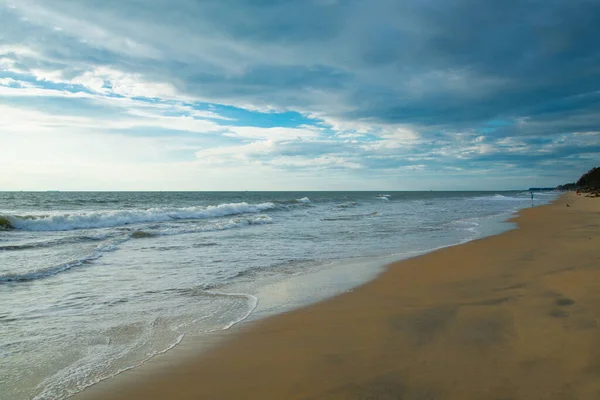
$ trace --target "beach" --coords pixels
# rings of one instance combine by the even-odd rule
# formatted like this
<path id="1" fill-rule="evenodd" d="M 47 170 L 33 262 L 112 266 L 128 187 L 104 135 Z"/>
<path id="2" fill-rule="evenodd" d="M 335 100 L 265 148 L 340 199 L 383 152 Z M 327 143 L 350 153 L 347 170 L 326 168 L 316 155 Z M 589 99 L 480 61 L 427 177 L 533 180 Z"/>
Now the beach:
<path id="1" fill-rule="evenodd" d="M 73 399 L 422 399 L 595 399 L 600 397 L 600 201 L 566 193 L 552 204 L 523 210 L 515 220 L 518 229 L 393 264 L 376 279 L 352 291 L 323 302 L 247 325 L 201 356 L 167 364 L 160 368 L 143 367 L 133 374 L 122 374 L 119 384 L 107 380 L 77 395 Z"/>
<path id="2" fill-rule="evenodd" d="M 537 194 L 533 201 L 527 191 L 464 192 L 332 192 L 0 192 L 0 217 L 6 221 L 0 232 L 0 305 L 0 392 L 3 400 L 65 399 L 101 381 L 119 381 L 124 370 L 145 371 L 140 365 L 156 365 L 153 359 L 180 362 L 179 354 L 196 356 L 196 350 L 211 347 L 216 338 L 228 337 L 256 321 L 314 304 L 347 292 L 376 278 L 390 263 L 510 230 L 516 225 L 506 221 L 522 209 L 551 202 L 559 193 L 551 191 Z"/>

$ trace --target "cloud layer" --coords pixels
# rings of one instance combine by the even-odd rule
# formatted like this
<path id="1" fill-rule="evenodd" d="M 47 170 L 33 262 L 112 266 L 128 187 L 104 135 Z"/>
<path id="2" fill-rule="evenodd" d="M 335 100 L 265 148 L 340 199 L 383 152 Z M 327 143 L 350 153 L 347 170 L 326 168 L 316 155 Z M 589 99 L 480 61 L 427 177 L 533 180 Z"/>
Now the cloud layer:
<path id="1" fill-rule="evenodd" d="M 478 1 L 309 0 L 301 2 L 263 1 L 85 1 L 0 1 L 0 113 L 0 145 L 13 151 L 0 161 L 0 189 L 46 189 L 45 184 L 67 189 L 329 189 L 334 184 L 337 189 L 485 189 L 553 185 L 572 179 L 598 162 L 600 151 L 600 46 L 600 3 L 591 0 L 482 2 Z M 105 171 L 119 171 L 119 179 L 103 180 Z"/>

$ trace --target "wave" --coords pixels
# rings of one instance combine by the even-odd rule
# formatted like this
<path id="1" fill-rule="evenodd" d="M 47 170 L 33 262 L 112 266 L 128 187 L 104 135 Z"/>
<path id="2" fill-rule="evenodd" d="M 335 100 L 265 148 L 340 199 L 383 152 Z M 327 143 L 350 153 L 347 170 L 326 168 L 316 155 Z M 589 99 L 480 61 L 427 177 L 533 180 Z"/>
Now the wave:
<path id="1" fill-rule="evenodd" d="M 85 264 L 102 257 L 103 253 L 116 250 L 118 245 L 129 239 L 129 236 L 123 236 L 98 246 L 92 253 L 79 259 L 73 260 L 46 268 L 24 273 L 11 273 L 3 275 L 0 275 L 0 283 L 26 282 L 49 277 L 57 274 Z"/>
<path id="2" fill-rule="evenodd" d="M 32 249 L 52 247 L 66 244 L 77 243 L 85 241 L 100 241 L 108 239 L 110 235 L 101 235 L 97 236 L 78 236 L 62 238 L 45 241 L 38 241 L 17 243 L 15 244 L 0 245 L 0 251 L 15 251 Z"/>
<path id="3" fill-rule="evenodd" d="M 538 191 L 534 192 L 534 196 L 543 196 L 556 197 L 558 194 L 559 193 L 554 191 L 540 192 L 536 192 Z M 531 193 L 527 192 L 523 194 L 530 197 L 530 194 Z"/>
<path id="4" fill-rule="evenodd" d="M 192 245 L 193 248 L 199 248 L 206 247 L 210 247 L 219 245 L 218 243 L 214 242 L 208 242 L 204 243 L 197 243 Z"/>
<path id="5" fill-rule="evenodd" d="M 496 195 L 490 196 L 477 197 L 473 200 L 484 201 L 530 201 L 531 199 L 529 196 L 525 197 L 515 197 L 507 196 L 499 194 L 494 194 Z"/>
<path id="6" fill-rule="evenodd" d="M 117 353 L 102 353 L 94 352 L 95 359 L 80 359 L 59 371 L 42 382 L 36 389 L 42 390 L 31 400 L 42 400 L 52 398 L 63 398 L 70 397 L 94 385 L 117 376 L 125 372 L 143 365 L 158 355 L 164 354 L 176 347 L 183 341 L 188 333 L 180 333 L 180 329 L 188 324 L 183 324 L 173 326 L 173 331 L 178 333 L 171 342 L 158 348 L 154 348 L 138 360 L 134 359 L 126 366 L 111 371 L 110 366 L 111 361 L 120 359 L 136 352 L 137 342 L 133 347 L 125 348 Z M 245 293 L 233 293 L 207 290 L 196 294 L 214 297 L 237 298 L 246 300 L 246 310 L 240 315 L 235 317 L 230 320 L 222 321 L 221 326 L 203 331 L 207 333 L 226 331 L 249 318 L 258 306 L 259 300 L 256 296 Z M 203 316 L 192 321 L 194 325 L 207 317 Z M 88 368 L 82 368 L 80 361 L 85 361 Z M 93 369 L 98 369 L 100 373 L 92 373 Z M 74 387 L 69 387 L 74 384 Z"/>
<path id="7" fill-rule="evenodd" d="M 259 267 L 254 267 L 236 272 L 226 278 L 225 284 L 229 282 L 235 282 L 237 279 L 244 278 L 255 280 L 260 276 L 264 277 L 274 275 L 279 276 L 286 275 L 290 276 L 299 274 L 309 266 L 319 265 L 323 264 L 323 260 L 317 259 L 287 259 L 276 263 Z M 211 287 L 207 287 L 206 290 L 212 290 L 220 287 L 223 283 Z"/>
<path id="8" fill-rule="evenodd" d="M 357 202 L 350 201 L 348 202 L 342 203 L 337 205 L 336 207 L 339 208 L 351 208 L 359 206 Z"/>
<path id="9" fill-rule="evenodd" d="M 141 239 L 159 236 L 177 235 L 194 233 L 219 231 L 245 227 L 245 226 L 271 224 L 273 221 L 268 215 L 261 215 L 254 218 L 234 218 L 224 222 L 219 222 L 212 225 L 188 228 L 186 227 L 171 227 L 141 230 L 139 229 L 130 233 L 131 238 L 136 239 Z"/>
<path id="10" fill-rule="evenodd" d="M 371 212 L 373 213 L 364 214 L 360 214 L 344 215 L 340 216 L 326 217 L 321 220 L 326 221 L 334 221 L 353 220 L 357 220 L 362 219 L 368 217 L 377 216 L 381 214 L 378 212 Z"/>
<path id="11" fill-rule="evenodd" d="M 478 218 L 474 218 L 470 219 L 464 219 L 456 220 L 446 224 L 458 230 L 465 231 L 475 234 L 479 232 L 480 227 L 480 223 L 479 223 L 474 220 Z"/>
<path id="12" fill-rule="evenodd" d="M 129 235 L 134 239 L 139 239 L 153 237 L 157 236 L 155 233 L 143 231 L 141 230 L 137 230 L 133 232 Z"/>
<path id="13" fill-rule="evenodd" d="M 76 267 L 82 266 L 100 258 L 104 253 L 117 250 L 121 244 L 131 239 L 141 239 L 150 238 L 163 235 L 172 235 L 192 233 L 218 231 L 239 228 L 246 226 L 255 225 L 272 224 L 272 219 L 264 214 L 255 218 L 235 218 L 225 222 L 193 229 L 156 231 L 148 230 L 135 230 L 121 235 L 97 246 L 95 250 L 90 254 L 79 259 L 73 260 L 46 268 L 24 273 L 21 273 L 0 275 L 0 283 L 26 282 L 49 277 Z M 28 247 L 16 245 L 0 247 L 0 249 L 11 247 L 10 250 L 21 250 Z M 209 243 L 194 245 L 194 247 L 218 245 L 212 242 Z M 82 238 L 90 239 L 93 237 L 83 237 Z M 93 240 L 101 240 L 94 237 Z"/>
<path id="14" fill-rule="evenodd" d="M 158 208 L 131 210 L 101 211 L 82 213 L 70 213 L 50 215 L 8 215 L 0 216 L 0 229 L 13 229 L 31 231 L 63 231 L 81 229 L 103 228 L 121 226 L 140 223 L 159 222 L 178 220 L 206 219 L 241 214 L 258 213 L 276 208 L 275 204 L 271 202 L 253 205 L 244 203 L 231 203 L 214 206 L 178 208 Z"/>
<path id="15" fill-rule="evenodd" d="M 247 319 L 254 311 L 257 307 L 259 302 L 259 298 L 250 294 L 242 293 L 235 293 L 219 292 L 214 290 L 212 291 L 207 291 L 207 293 L 218 296 L 239 297 L 247 299 L 249 307 L 246 313 L 238 318 L 227 323 L 222 327 L 218 329 L 213 329 L 208 332 L 213 332 L 225 330 L 228 330 L 235 325 Z"/>
<path id="16" fill-rule="evenodd" d="M 182 342 L 186 334 L 181 334 L 176 337 L 175 341 L 162 350 L 155 350 L 147 355 L 144 359 L 133 364 L 117 370 L 104 376 L 101 376 L 90 382 L 85 382 L 80 383 L 80 386 L 73 390 L 69 391 L 67 397 L 70 397 L 94 385 L 117 376 L 124 372 L 128 371 L 140 366 L 158 355 L 166 353 L 174 348 Z M 44 389 L 31 400 L 44 400 L 50 398 L 56 398 L 54 391 L 60 388 L 60 386 L 58 386 L 64 382 L 60 380 L 54 384 L 50 384 L 46 381 L 42 382 Z M 65 375 L 70 377 L 74 377 L 74 372 L 70 369 Z"/>
<path id="17" fill-rule="evenodd" d="M 298 207 L 299 206 L 313 206 L 312 202 L 308 197 L 304 197 L 299 199 L 279 200 L 273 200 L 272 203 L 283 207 L 284 208 L 293 208 L 294 206 Z"/>
<path id="18" fill-rule="evenodd" d="M 102 254 L 96 253 L 78 260 L 76 260 L 48 268 L 27 273 L 19 274 L 8 274 L 0 276 L 0 283 L 25 282 L 45 278 L 84 264 L 90 261 L 100 258 Z"/>
<path id="19" fill-rule="evenodd" d="M 216 229 L 210 229 L 211 231 L 218 230 L 223 230 L 236 228 L 251 225 L 257 225 L 270 224 L 274 221 L 268 216 L 264 215 L 263 216 L 259 216 L 255 218 L 236 218 L 232 219 L 225 223 L 216 223 Z"/>

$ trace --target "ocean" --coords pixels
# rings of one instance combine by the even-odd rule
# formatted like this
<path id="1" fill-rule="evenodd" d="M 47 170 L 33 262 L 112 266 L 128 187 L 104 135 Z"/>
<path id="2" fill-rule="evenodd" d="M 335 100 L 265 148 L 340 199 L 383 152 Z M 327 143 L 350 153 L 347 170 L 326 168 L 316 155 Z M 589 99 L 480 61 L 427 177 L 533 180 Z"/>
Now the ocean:
<path id="1" fill-rule="evenodd" d="M 156 355 L 170 350 L 188 336 L 211 335 L 234 327 L 244 321 L 279 313 L 347 291 L 375 277 L 387 263 L 512 229 L 514 225 L 504 222 L 520 209 L 550 202 L 557 193 L 537 193 L 532 201 L 529 192 L 96 192 L 0 192 L 0 393 L 2 399 L 63 399 L 93 384 L 141 364 Z"/>

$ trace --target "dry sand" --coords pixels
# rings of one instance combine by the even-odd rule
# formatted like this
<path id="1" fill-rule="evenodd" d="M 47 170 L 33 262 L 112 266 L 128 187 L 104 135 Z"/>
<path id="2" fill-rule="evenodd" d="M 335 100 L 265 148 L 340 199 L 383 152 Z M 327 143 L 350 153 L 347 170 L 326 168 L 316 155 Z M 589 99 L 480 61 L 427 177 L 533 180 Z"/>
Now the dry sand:
<path id="1" fill-rule="evenodd" d="M 393 264 L 377 279 L 353 291 L 315 305 L 247 325 L 240 333 L 197 358 L 137 376 L 126 385 L 100 384 L 75 397 L 79 399 L 275 399 L 386 399 L 420 400 L 429 399 L 483 400 L 536 399 L 600 399 L 600 200 L 567 194 L 551 205 L 524 210 L 516 220 L 520 229 Z"/>

